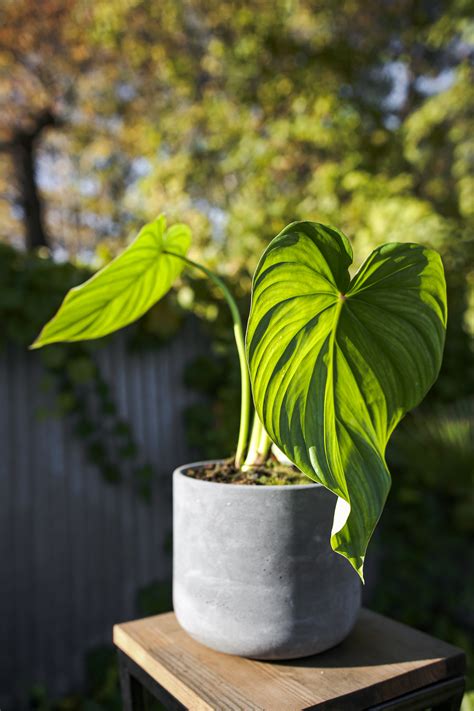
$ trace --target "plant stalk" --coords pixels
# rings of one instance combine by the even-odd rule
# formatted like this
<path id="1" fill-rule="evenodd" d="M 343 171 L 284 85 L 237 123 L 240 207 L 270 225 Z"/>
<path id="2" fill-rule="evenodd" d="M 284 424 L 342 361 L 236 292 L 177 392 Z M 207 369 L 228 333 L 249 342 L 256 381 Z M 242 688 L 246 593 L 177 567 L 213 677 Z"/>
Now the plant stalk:
<path id="1" fill-rule="evenodd" d="M 239 433 L 235 458 L 235 464 L 236 468 L 240 468 L 244 459 L 246 445 L 248 437 L 251 403 L 251 398 L 250 381 L 245 351 L 245 344 L 244 335 L 241 317 L 235 300 L 230 291 L 224 282 L 219 276 L 202 265 L 181 255 L 165 250 L 165 254 L 179 258 L 188 265 L 197 269 L 207 275 L 222 292 L 226 300 L 230 310 L 233 321 L 233 330 L 239 361 L 241 380 L 241 398 L 240 421 Z"/>
<path id="2" fill-rule="evenodd" d="M 254 467 L 265 463 L 268 457 L 271 444 L 271 440 L 264 427 L 264 426 L 257 414 L 255 411 L 252 429 L 251 436 L 246 458 L 242 468 L 243 471 L 247 471 Z"/>
<path id="3" fill-rule="evenodd" d="M 250 440 L 246 458 L 242 468 L 243 471 L 248 471 L 253 466 L 254 466 L 258 457 L 258 448 L 263 428 L 263 426 L 255 410 Z"/>
<path id="4" fill-rule="evenodd" d="M 262 424 L 262 429 L 259 441 L 258 448 L 258 454 L 263 463 L 268 459 L 269 454 L 271 445 L 272 445 L 272 441 Z"/>

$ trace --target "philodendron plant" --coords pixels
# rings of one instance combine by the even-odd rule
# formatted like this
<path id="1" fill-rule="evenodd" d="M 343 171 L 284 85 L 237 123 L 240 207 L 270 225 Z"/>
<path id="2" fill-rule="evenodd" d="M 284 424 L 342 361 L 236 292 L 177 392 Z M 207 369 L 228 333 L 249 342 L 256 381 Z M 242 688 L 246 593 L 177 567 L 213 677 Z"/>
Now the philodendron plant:
<path id="1" fill-rule="evenodd" d="M 420 402 L 439 374 L 447 319 L 445 279 L 441 259 L 435 251 L 414 243 L 387 243 L 374 250 L 351 280 L 352 249 L 347 238 L 338 230 L 315 222 L 296 222 L 287 226 L 266 248 L 255 271 L 246 342 L 237 305 L 224 282 L 215 274 L 186 256 L 192 238 L 188 226 L 177 224 L 167 229 L 164 215 L 144 227 L 132 244 L 118 257 L 83 284 L 71 290 L 53 319 L 46 325 L 32 347 L 37 348 L 54 342 L 93 339 L 113 332 L 135 321 L 167 293 L 186 266 L 204 272 L 223 292 L 231 311 L 241 372 L 241 421 L 235 459 L 236 467 L 246 469 L 266 461 L 272 441 L 308 478 L 325 486 L 338 496 L 331 539 L 333 549 L 348 559 L 362 579 L 366 548 L 382 511 L 392 481 L 385 460 L 386 445 L 393 430 L 405 414 Z M 252 431 L 249 426 L 251 415 L 251 389 L 255 408 Z"/>

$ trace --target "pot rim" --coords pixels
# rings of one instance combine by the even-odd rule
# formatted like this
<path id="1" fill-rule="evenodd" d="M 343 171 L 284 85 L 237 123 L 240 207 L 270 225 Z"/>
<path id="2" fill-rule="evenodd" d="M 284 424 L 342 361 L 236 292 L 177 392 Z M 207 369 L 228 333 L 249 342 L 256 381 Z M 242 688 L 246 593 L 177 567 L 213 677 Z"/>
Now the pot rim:
<path id="1" fill-rule="evenodd" d="M 224 459 L 214 459 L 210 460 L 204 460 L 188 463 L 177 467 L 174 471 L 174 476 L 189 480 L 198 484 L 206 486 L 223 487 L 234 490 L 269 491 L 288 491 L 314 489 L 319 488 L 324 489 L 323 485 L 316 482 L 312 482 L 308 484 L 270 485 L 264 486 L 260 486 L 253 484 L 235 484 L 231 483 L 208 481 L 188 476 L 183 472 L 187 469 L 192 467 L 197 468 L 209 464 L 219 463 L 225 461 Z"/>

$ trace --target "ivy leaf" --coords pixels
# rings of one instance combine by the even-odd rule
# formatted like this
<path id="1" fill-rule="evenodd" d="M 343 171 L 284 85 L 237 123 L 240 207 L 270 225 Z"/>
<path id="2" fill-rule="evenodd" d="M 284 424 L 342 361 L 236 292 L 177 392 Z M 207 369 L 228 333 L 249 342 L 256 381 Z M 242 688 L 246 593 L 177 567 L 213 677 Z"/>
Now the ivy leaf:
<path id="1" fill-rule="evenodd" d="M 420 402 L 437 377 L 442 359 L 446 322 L 446 287 L 441 259 L 436 252 L 416 244 L 390 243 L 375 249 L 351 281 L 348 268 L 352 261 L 351 245 L 342 233 L 318 223 L 302 222 L 290 224 L 268 246 L 254 275 L 251 311 L 247 335 L 247 352 L 256 410 L 274 443 L 307 475 L 338 495 L 331 541 L 333 549 L 347 558 L 362 578 L 366 547 L 384 506 L 391 482 L 384 455 L 389 436 L 404 414 Z"/>
<path id="2" fill-rule="evenodd" d="M 86 282 L 70 290 L 57 313 L 45 326 L 31 348 L 37 348 L 59 341 L 78 341 L 98 338 L 114 332 L 136 320 L 167 293 L 184 267 L 184 261 L 178 257 L 167 254 L 165 250 L 184 256 L 190 246 L 191 236 L 189 228 L 181 223 L 166 229 L 166 218 L 161 214 L 155 221 L 144 226 L 137 237 L 124 252 Z"/>

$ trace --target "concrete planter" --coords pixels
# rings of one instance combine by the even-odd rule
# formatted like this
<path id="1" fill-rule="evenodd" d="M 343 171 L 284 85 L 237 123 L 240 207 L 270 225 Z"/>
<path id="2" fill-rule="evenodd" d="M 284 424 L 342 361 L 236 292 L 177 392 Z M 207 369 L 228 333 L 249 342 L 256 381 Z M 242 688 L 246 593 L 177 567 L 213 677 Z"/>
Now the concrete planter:
<path id="1" fill-rule="evenodd" d="M 307 486 L 261 486 L 222 484 L 198 480 L 185 475 L 186 469 L 194 464 L 178 468 L 174 473 L 173 488 L 174 516 L 173 595 L 175 613 L 180 624 L 193 638 L 207 646 L 222 652 L 253 658 L 271 660 L 297 658 L 321 652 L 341 642 L 353 628 L 360 606 L 360 585 L 358 577 L 347 562 L 331 550 L 329 540 L 336 497 L 322 486 L 311 484 Z"/>

